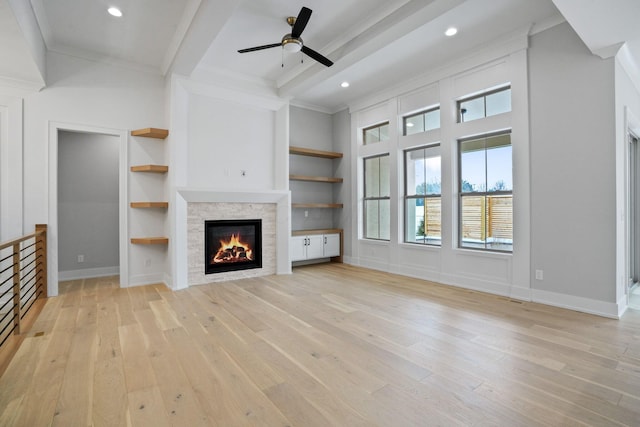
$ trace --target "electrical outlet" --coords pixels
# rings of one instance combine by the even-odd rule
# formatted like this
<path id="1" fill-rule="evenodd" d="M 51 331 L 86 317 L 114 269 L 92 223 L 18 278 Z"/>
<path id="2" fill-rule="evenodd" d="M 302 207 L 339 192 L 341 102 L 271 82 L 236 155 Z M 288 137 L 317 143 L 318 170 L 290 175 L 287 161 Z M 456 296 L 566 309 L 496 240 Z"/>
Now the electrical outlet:
<path id="1" fill-rule="evenodd" d="M 84 261 L 84 255 L 78 255 L 77 258 L 77 262 L 79 263 L 83 263 Z"/>
<path id="2" fill-rule="evenodd" d="M 147 267 L 151 266 L 151 259 L 146 259 L 144 262 L 145 267 Z"/>
<path id="3" fill-rule="evenodd" d="M 304 214 L 305 218 L 308 217 L 308 211 L 306 210 L 305 209 Z"/>
<path id="4" fill-rule="evenodd" d="M 543 270 L 535 270 L 535 279 L 538 280 L 542 281 L 543 279 Z"/>

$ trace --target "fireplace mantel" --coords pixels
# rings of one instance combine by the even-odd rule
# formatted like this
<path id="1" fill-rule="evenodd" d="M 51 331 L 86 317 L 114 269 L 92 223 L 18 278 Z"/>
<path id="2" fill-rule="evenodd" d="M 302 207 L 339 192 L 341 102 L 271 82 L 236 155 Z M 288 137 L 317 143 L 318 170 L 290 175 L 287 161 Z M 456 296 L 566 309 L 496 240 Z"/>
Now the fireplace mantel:
<path id="1" fill-rule="evenodd" d="M 275 250 L 276 256 L 274 270 L 275 274 L 291 274 L 291 265 L 289 257 L 290 215 L 290 192 L 277 190 L 245 191 L 241 190 L 235 191 L 216 189 L 188 188 L 177 188 L 175 194 L 175 222 L 173 226 L 175 238 L 173 245 L 174 261 L 172 289 L 183 289 L 195 283 L 190 283 L 189 264 L 189 219 L 188 212 L 190 204 L 200 203 L 211 204 L 230 204 L 239 203 L 255 205 L 275 204 L 275 224 L 270 225 L 275 228 Z M 268 229 L 269 224 L 263 224 L 263 230 Z"/>

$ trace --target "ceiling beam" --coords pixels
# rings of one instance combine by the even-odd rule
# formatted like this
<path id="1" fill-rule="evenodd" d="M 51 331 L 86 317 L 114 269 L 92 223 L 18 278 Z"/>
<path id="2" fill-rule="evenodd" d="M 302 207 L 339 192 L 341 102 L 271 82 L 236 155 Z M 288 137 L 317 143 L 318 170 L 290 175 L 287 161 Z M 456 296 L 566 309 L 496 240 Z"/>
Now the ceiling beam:
<path id="1" fill-rule="evenodd" d="M 339 45 L 330 46 L 322 51 L 329 51 L 328 57 L 334 61 L 333 67 L 327 67 L 314 63 L 308 66 L 301 72 L 286 75 L 277 81 L 278 92 L 281 97 L 292 97 L 309 89 L 320 82 L 346 69 L 375 52 L 395 42 L 403 36 L 430 22 L 453 9 L 464 2 L 464 0 L 411 0 L 402 6 L 380 18 L 355 27 L 352 33 L 346 35 Z"/>
<path id="2" fill-rule="evenodd" d="M 177 34 L 185 34 L 181 41 L 173 40 L 175 55 L 169 51 L 162 68 L 163 73 L 174 73 L 186 76 L 190 76 L 218 34 L 222 29 L 240 3 L 240 0 L 198 0 L 191 2 L 182 20 L 191 16 L 190 24 L 186 30 L 178 28 Z M 200 3 L 194 11 L 196 2 Z"/>

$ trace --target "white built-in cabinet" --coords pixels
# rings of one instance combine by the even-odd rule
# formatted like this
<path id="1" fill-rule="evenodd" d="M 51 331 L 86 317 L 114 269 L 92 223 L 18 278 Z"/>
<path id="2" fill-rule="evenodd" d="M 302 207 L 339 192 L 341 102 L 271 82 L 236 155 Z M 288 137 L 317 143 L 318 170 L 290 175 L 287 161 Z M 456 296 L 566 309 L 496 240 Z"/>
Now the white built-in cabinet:
<path id="1" fill-rule="evenodd" d="M 290 253 L 291 257 L 291 261 L 298 261 L 312 259 L 341 257 L 341 233 L 338 229 L 335 233 L 320 234 L 294 235 L 291 238 Z"/>

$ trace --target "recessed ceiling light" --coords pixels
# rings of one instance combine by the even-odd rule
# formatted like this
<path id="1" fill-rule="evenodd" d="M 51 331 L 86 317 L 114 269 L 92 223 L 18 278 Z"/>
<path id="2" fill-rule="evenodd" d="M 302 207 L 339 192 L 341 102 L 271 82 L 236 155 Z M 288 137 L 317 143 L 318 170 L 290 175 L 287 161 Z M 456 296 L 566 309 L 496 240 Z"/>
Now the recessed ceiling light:
<path id="1" fill-rule="evenodd" d="M 454 36 L 458 32 L 457 28 L 453 27 L 449 27 L 445 32 L 445 35 L 449 37 Z"/>
<path id="2" fill-rule="evenodd" d="M 122 14 L 121 10 L 116 7 L 109 7 L 108 9 L 108 13 L 113 16 L 116 17 L 122 17 L 123 14 Z"/>
<path id="3" fill-rule="evenodd" d="M 343 88 L 346 88 L 350 86 L 349 82 L 345 81 L 341 83 L 341 87 Z"/>

